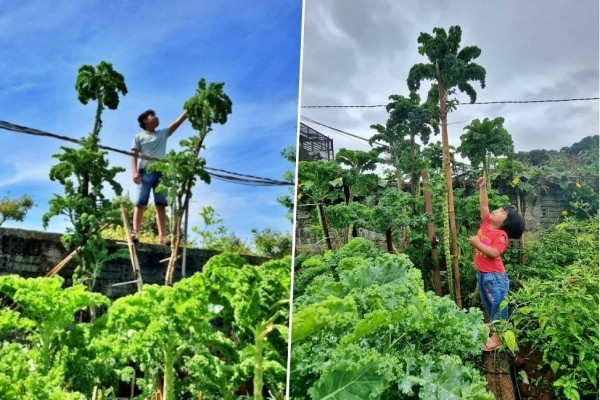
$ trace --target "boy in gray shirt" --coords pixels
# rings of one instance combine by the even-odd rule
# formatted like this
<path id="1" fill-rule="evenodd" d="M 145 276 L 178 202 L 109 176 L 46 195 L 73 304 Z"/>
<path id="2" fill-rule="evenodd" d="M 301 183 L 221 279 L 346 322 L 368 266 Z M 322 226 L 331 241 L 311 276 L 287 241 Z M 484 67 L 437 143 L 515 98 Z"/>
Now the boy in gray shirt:
<path id="1" fill-rule="evenodd" d="M 135 135 L 132 145 L 133 156 L 131 162 L 134 182 L 138 187 L 133 220 L 132 240 L 137 243 L 144 211 L 148 203 L 150 191 L 152 190 L 156 209 L 156 217 L 159 233 L 159 243 L 168 245 L 169 241 L 166 235 L 166 217 L 167 195 L 166 191 L 159 192 L 155 191 L 161 179 L 161 172 L 148 173 L 146 169 L 154 160 L 140 157 L 140 156 L 160 159 L 165 156 L 167 140 L 187 118 L 187 112 L 185 111 L 165 129 L 157 130 L 159 119 L 153 110 L 147 110 L 138 116 L 138 122 L 143 131 Z"/>

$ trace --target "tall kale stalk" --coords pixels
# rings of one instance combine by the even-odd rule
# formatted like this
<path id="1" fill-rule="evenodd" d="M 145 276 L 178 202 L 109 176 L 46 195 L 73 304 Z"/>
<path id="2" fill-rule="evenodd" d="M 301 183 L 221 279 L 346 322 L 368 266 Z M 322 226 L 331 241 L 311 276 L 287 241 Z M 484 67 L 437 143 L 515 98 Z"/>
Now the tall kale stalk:
<path id="1" fill-rule="evenodd" d="M 178 257 L 178 253 L 182 240 L 182 224 L 184 215 L 187 211 L 192 194 L 192 190 L 198 178 L 210 184 L 210 176 L 205 169 L 205 159 L 199 157 L 205 138 L 212 129 L 212 123 L 226 124 L 228 115 L 232 113 L 232 103 L 230 99 L 223 91 L 224 83 L 211 83 L 207 86 L 206 82 L 203 78 L 199 81 L 196 95 L 185 102 L 184 107 L 188 114 L 188 118 L 193 128 L 198 131 L 198 135 L 180 141 L 181 152 L 170 151 L 165 158 L 149 167 L 150 171 L 156 170 L 162 172 L 163 176 L 159 188 L 168 190 L 170 200 L 174 207 L 174 241 L 172 242 L 171 253 L 165 279 L 165 283 L 169 285 L 173 284 L 176 261 Z"/>
<path id="2" fill-rule="evenodd" d="M 460 289 L 460 276 L 458 260 L 458 246 L 451 172 L 447 119 L 448 112 L 455 108 L 457 101 L 448 97 L 455 94 L 456 89 L 467 94 L 473 104 L 476 100 L 477 94 L 470 82 L 480 82 L 482 88 L 485 87 L 486 69 L 472 61 L 481 55 L 481 50 L 475 46 L 466 46 L 460 50 L 460 44 L 462 33 L 460 26 L 451 26 L 447 32 L 442 28 L 433 28 L 434 37 L 427 33 L 420 33 L 418 40 L 419 45 L 418 52 L 428 58 L 429 63 L 416 64 L 411 68 L 407 81 L 409 89 L 413 92 L 419 90 L 422 80 L 429 80 L 433 82 L 428 95 L 428 101 L 434 101 L 439 103 L 439 115 L 442 127 L 442 140 L 444 155 L 444 167 L 448 198 L 448 212 L 452 250 L 455 287 L 455 300 L 458 307 L 462 309 L 462 299 Z"/>
<path id="3" fill-rule="evenodd" d="M 85 65 L 80 68 L 75 87 L 78 93 L 78 100 L 85 105 L 91 100 L 97 101 L 96 115 L 92 132 L 81 140 L 81 146 L 76 149 L 61 146 L 62 152 L 52 156 L 60 161 L 50 169 L 50 180 L 60 182 L 64 187 L 64 196 L 56 194 L 49 202 L 51 208 L 43 217 L 43 225 L 46 229 L 51 218 L 60 215 L 67 217 L 73 227 L 67 227 L 62 239 L 63 244 L 68 251 L 79 249 L 82 272 L 88 276 L 84 278 L 90 290 L 102 263 L 107 254 L 101 234 L 102 227 L 115 211 L 103 192 L 107 183 L 118 196 L 122 191 L 121 185 L 114 179 L 117 173 L 124 171 L 122 167 L 110 167 L 106 156 L 107 152 L 99 150 L 100 134 L 102 126 L 102 114 L 105 108 L 113 110 L 117 108 L 119 103 L 119 93 L 126 95 L 127 91 L 123 76 L 112 68 L 112 64 L 103 61 L 97 66 Z"/>

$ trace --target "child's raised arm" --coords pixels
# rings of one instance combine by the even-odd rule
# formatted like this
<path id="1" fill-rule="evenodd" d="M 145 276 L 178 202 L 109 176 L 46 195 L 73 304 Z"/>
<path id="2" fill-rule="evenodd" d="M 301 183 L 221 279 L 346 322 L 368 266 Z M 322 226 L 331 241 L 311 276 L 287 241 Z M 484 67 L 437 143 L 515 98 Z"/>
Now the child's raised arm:
<path id="1" fill-rule="evenodd" d="M 486 173 L 484 172 L 483 176 L 478 179 L 478 183 L 480 191 L 480 197 L 479 201 L 480 205 L 480 217 L 483 219 L 486 215 L 490 213 L 489 208 L 487 191 L 486 182 Z"/>

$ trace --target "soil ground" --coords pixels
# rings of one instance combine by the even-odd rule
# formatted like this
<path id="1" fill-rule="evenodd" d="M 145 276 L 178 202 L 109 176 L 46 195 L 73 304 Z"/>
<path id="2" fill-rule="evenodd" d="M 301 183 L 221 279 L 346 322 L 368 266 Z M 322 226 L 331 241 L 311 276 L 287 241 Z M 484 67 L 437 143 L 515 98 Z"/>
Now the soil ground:
<path id="1" fill-rule="evenodd" d="M 555 399 L 554 392 L 552 384 L 556 378 L 549 367 L 538 369 L 538 366 L 543 364 L 543 354 L 538 350 L 532 349 L 530 345 L 526 344 L 520 344 L 520 348 L 515 357 L 515 362 L 517 377 L 519 391 L 522 399 L 534 400 L 548 400 Z M 523 381 L 522 374 L 526 374 L 528 383 Z"/>

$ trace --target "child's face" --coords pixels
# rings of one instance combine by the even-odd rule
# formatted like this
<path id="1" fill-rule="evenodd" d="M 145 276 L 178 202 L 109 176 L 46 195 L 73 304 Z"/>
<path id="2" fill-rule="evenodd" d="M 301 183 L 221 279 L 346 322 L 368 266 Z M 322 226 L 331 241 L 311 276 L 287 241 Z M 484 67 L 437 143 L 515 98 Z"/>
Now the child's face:
<path id="1" fill-rule="evenodd" d="M 149 131 L 153 131 L 159 125 L 159 121 L 158 117 L 154 114 L 151 114 L 144 120 L 146 128 Z"/>
<path id="2" fill-rule="evenodd" d="M 491 211 L 490 216 L 490 220 L 494 225 L 498 226 L 502 226 L 505 220 L 506 220 L 507 214 L 505 210 L 502 207 Z"/>

